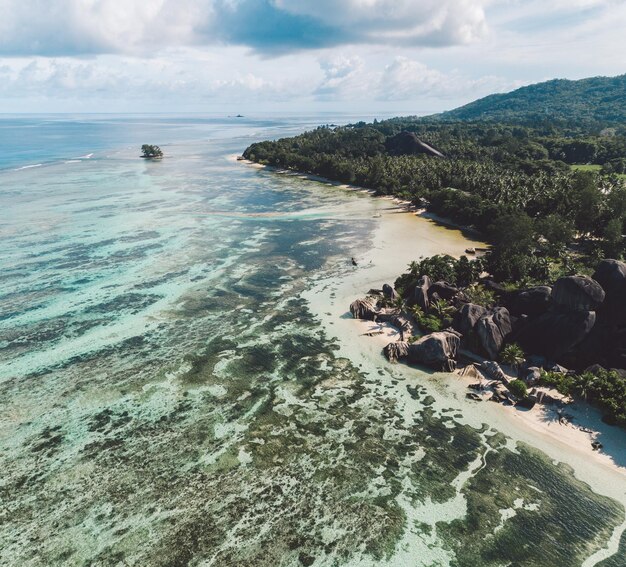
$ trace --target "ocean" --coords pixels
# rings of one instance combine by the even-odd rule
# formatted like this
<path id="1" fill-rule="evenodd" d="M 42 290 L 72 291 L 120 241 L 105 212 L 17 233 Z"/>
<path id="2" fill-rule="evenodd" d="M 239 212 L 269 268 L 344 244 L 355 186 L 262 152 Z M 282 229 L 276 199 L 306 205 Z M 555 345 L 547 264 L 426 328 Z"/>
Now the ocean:
<path id="1" fill-rule="evenodd" d="M 368 258 L 382 216 L 394 215 L 389 202 L 328 184 L 265 170 L 234 159 L 253 141 L 288 136 L 324 123 L 345 123 L 370 117 L 326 115 L 300 117 L 138 116 L 10 116 L 0 119 L 0 235 L 0 561 L 1 565 L 282 566 L 523 566 L 626 565 L 626 537 L 616 555 L 601 551 L 624 523 L 624 506 L 579 480 L 571 468 L 480 420 L 482 414 L 444 385 L 446 379 L 419 369 L 388 365 L 379 352 L 365 352 L 358 339 L 329 329 L 349 319 L 340 284 L 355 276 L 349 258 Z M 436 249 L 439 228 L 428 228 L 423 240 L 415 240 L 415 258 Z M 139 158 L 141 143 L 160 144 L 166 158 L 150 162 Z M 453 230 L 458 247 L 466 241 Z"/>

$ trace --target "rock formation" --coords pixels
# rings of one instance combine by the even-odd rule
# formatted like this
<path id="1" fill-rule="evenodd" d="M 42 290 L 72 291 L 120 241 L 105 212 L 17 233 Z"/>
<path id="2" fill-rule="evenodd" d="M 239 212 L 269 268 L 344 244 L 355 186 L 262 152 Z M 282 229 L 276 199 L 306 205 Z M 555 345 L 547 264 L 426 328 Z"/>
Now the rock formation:
<path id="1" fill-rule="evenodd" d="M 591 278 L 584 276 L 569 276 L 559 278 L 552 289 L 551 297 L 554 304 L 566 310 L 581 311 L 594 311 L 603 301 L 605 297 L 605 292 L 598 282 Z"/>
<path id="2" fill-rule="evenodd" d="M 382 292 L 384 297 L 391 300 L 395 300 L 397 298 L 397 294 L 393 287 L 392 286 L 388 284 L 384 284 L 382 288 Z"/>
<path id="3" fill-rule="evenodd" d="M 446 371 L 450 372 L 454 370 L 456 366 L 455 360 L 460 343 L 460 338 L 458 334 L 450 331 L 442 331 L 433 333 L 424 337 L 413 343 L 397 342 L 388 344 L 384 350 L 385 356 L 391 361 L 405 359 L 409 362 L 417 364 L 422 364 L 439 371 Z"/>
<path id="4" fill-rule="evenodd" d="M 505 341 L 512 331 L 512 326 L 510 316 L 508 310 L 504 307 L 497 307 L 489 313 L 482 316 L 476 324 L 476 331 L 482 347 L 490 359 L 496 359 Z"/>
<path id="5" fill-rule="evenodd" d="M 418 281 L 414 291 L 413 299 L 412 303 L 418 306 L 426 313 L 430 310 L 430 301 L 428 291 L 431 285 L 431 281 L 428 276 L 424 275 Z"/>
<path id="6" fill-rule="evenodd" d="M 360 319 L 371 320 L 375 320 L 378 312 L 374 304 L 367 298 L 363 299 L 358 299 L 353 302 L 350 306 L 350 311 L 355 319 Z"/>
<path id="7" fill-rule="evenodd" d="M 402 131 L 396 135 L 387 139 L 384 146 L 391 155 L 411 155 L 424 154 L 436 157 L 445 157 L 444 154 L 418 138 L 414 132 Z"/>

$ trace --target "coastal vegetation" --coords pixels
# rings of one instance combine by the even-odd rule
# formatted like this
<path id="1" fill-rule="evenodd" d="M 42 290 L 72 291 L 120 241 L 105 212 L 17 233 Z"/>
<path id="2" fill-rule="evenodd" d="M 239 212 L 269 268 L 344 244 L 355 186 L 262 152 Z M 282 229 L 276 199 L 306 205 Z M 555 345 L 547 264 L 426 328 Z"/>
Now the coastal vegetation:
<path id="1" fill-rule="evenodd" d="M 446 370 L 454 368 L 458 348 L 466 348 L 490 360 L 499 360 L 525 373 L 531 365 L 528 359 L 548 371 L 557 365 L 562 378 L 533 378 L 530 382 L 558 387 L 559 391 L 586 399 L 602 408 L 608 421 L 626 425 L 626 349 L 622 330 L 626 325 L 626 264 L 622 263 L 626 220 L 626 76 L 575 81 L 551 81 L 480 100 L 450 112 L 425 118 L 409 117 L 337 127 L 324 126 L 295 137 L 253 144 L 243 153 L 246 158 L 265 165 L 295 170 L 373 189 L 379 195 L 394 195 L 445 220 L 480 233 L 492 246 L 484 256 L 472 259 L 437 256 L 416 261 L 395 281 L 393 316 L 384 300 L 374 297 L 361 303 L 354 316 L 389 321 L 407 332 L 414 323 L 425 338 L 410 332 L 407 344 L 389 345 L 385 352 L 392 361 L 403 358 Z"/>
<path id="2" fill-rule="evenodd" d="M 163 152 L 160 147 L 155 145 L 143 144 L 141 148 L 142 153 L 141 157 L 148 159 L 159 159 L 163 157 Z"/>

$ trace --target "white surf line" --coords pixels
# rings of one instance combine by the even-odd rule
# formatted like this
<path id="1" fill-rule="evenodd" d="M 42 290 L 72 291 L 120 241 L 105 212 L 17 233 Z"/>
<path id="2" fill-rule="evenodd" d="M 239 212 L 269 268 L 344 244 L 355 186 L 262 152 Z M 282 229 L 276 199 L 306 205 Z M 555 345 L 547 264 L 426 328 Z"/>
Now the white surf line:
<path id="1" fill-rule="evenodd" d="M 37 163 L 39 164 L 34 164 L 22 166 L 14 169 L 14 171 L 19 171 L 34 168 L 41 167 L 44 165 L 41 163 Z"/>

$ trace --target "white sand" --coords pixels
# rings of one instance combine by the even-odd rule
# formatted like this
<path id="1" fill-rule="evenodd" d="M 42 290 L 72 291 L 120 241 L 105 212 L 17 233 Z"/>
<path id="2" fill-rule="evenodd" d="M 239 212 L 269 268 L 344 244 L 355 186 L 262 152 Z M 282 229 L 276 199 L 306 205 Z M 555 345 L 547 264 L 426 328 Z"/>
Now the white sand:
<path id="1" fill-rule="evenodd" d="M 349 304 L 357 298 L 364 296 L 370 288 L 380 288 L 385 283 L 392 284 L 412 260 L 443 253 L 460 256 L 467 247 L 484 247 L 485 243 L 469 240 L 458 230 L 444 227 L 414 212 L 403 212 L 402 207 L 390 207 L 380 199 L 374 199 L 380 214 L 379 224 L 373 239 L 373 247 L 357 257 L 358 267 L 319 283 L 305 295 L 314 313 L 318 315 L 328 333 L 339 340 L 340 354 L 368 368 L 386 368 L 389 364 L 382 355 L 382 347 L 399 337 L 397 331 L 387 325 L 354 320 L 349 313 Z M 572 425 L 560 425 L 553 410 L 539 406 L 529 411 L 490 402 L 475 402 L 466 399 L 468 379 L 455 374 L 430 374 L 402 365 L 395 365 L 394 374 L 404 376 L 409 383 L 437 383 L 441 407 L 457 406 L 462 410 L 465 422 L 478 428 L 484 422 L 516 441 L 524 442 L 541 450 L 554 460 L 569 465 L 577 478 L 590 485 L 594 491 L 620 501 L 626 508 L 626 431 L 602 423 L 598 411 L 586 406 L 565 411 L 574 417 Z M 600 551 L 586 561 L 585 566 L 593 565 L 617 551 L 621 534 L 626 528 L 626 522 L 614 531 L 608 548 Z M 599 452 L 592 449 L 591 442 L 594 438 L 605 446 Z M 382 335 L 367 337 L 364 333 L 383 331 Z M 581 426 L 596 431 L 592 434 L 579 430 Z M 396 388 L 405 389 L 407 384 L 398 384 Z"/>

